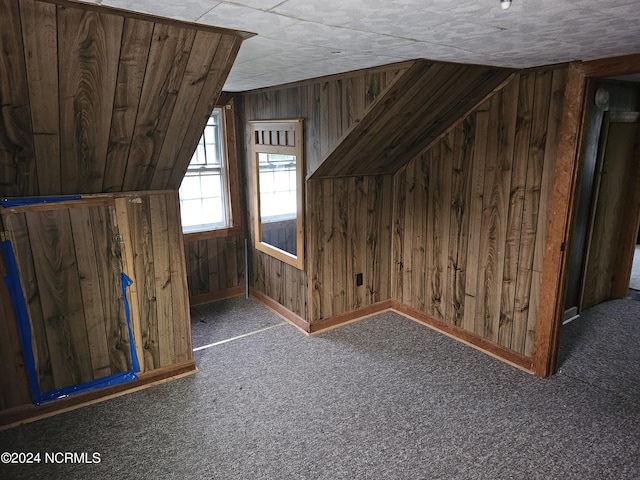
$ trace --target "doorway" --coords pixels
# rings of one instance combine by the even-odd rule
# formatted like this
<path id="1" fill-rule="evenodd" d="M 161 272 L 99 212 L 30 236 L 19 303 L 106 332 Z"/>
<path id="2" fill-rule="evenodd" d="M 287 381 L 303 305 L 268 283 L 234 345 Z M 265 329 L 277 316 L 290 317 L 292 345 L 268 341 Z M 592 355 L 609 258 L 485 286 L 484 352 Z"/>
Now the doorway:
<path id="1" fill-rule="evenodd" d="M 640 103 L 640 83 L 617 79 L 593 79 L 588 84 L 587 99 L 595 99 L 604 92 L 609 99 L 604 103 L 588 102 L 581 150 L 582 164 L 578 189 L 572 240 L 568 262 L 568 279 L 565 298 L 565 321 L 578 318 L 580 312 L 609 299 L 624 298 L 627 294 L 633 269 L 640 218 L 640 157 L 638 150 L 640 139 Z"/>
<path id="2" fill-rule="evenodd" d="M 629 288 L 640 216 L 640 206 L 638 194 L 640 139 L 640 112 L 605 112 L 601 133 L 600 147 L 596 168 L 591 211 L 579 301 L 579 312 L 608 300 L 625 297 Z"/>

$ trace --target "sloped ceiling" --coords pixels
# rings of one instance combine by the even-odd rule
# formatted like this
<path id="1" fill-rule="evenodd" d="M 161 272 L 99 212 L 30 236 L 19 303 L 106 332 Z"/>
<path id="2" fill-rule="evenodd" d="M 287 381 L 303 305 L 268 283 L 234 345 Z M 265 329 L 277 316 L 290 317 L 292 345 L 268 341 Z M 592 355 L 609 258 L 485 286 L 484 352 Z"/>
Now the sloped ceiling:
<path id="1" fill-rule="evenodd" d="M 344 133 L 337 146 L 324 160 L 310 178 L 315 178 L 394 173 L 416 155 L 426 148 L 466 113 L 471 110 L 505 81 L 513 72 L 509 69 L 436 62 L 420 60 L 398 76 L 386 90 L 365 113 L 361 120 Z"/>
<path id="2" fill-rule="evenodd" d="M 0 0 L 0 106 L 0 196 L 25 196 L 94 193 L 157 189 L 177 189 L 210 113 L 218 97 L 246 33 L 169 20 L 97 6 L 53 0 Z"/>

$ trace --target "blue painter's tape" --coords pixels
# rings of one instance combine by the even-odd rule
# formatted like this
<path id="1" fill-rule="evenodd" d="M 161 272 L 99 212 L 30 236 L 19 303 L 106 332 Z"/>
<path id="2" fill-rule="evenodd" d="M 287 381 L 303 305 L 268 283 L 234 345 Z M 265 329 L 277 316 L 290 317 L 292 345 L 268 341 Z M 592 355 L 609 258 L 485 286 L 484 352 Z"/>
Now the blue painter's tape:
<path id="1" fill-rule="evenodd" d="M 122 372 L 75 385 L 66 387 L 48 392 L 41 395 L 39 399 L 40 403 L 68 397 L 77 393 L 86 392 L 100 388 L 122 384 L 137 379 L 136 375 L 131 369 L 130 371 Z"/>
<path id="2" fill-rule="evenodd" d="M 42 394 L 37 401 L 44 402 L 65 398 L 77 393 L 86 392 L 100 388 L 117 385 L 137 379 L 136 372 L 139 372 L 139 365 L 133 339 L 130 317 L 130 308 L 127 299 L 126 290 L 133 282 L 126 274 L 121 273 L 122 288 L 124 307 L 130 346 L 132 369 L 128 371 L 115 374 L 59 389 Z"/>
<path id="3" fill-rule="evenodd" d="M 82 199 L 82 195 L 68 195 L 70 196 L 50 197 L 17 197 L 0 199 L 0 204 L 5 208 L 17 207 L 45 203 L 55 203 Z"/>
<path id="4" fill-rule="evenodd" d="M 32 399 L 36 405 L 40 396 L 40 392 L 33 350 L 30 324 L 26 305 L 21 287 L 19 273 L 13 249 L 10 241 L 2 241 L 0 245 L 7 269 L 7 274 L 4 278 L 5 283 L 9 291 L 18 327 L 19 335 L 22 347 L 29 387 Z"/>
<path id="5" fill-rule="evenodd" d="M 117 385 L 137 379 L 136 372 L 139 372 L 139 365 L 133 338 L 130 317 L 130 310 L 126 295 L 126 288 L 132 284 L 132 280 L 123 273 L 121 273 L 124 306 L 129 338 L 132 366 L 131 370 L 114 374 L 78 384 L 43 393 L 40 392 L 39 384 L 33 351 L 33 347 L 29 317 L 22 289 L 15 255 L 10 241 L 2 241 L 0 245 L 6 263 L 7 275 L 3 278 L 8 289 L 16 317 L 23 353 L 30 392 L 34 405 L 38 405 L 42 403 L 67 397 L 77 393 L 85 392 L 105 387 Z"/>

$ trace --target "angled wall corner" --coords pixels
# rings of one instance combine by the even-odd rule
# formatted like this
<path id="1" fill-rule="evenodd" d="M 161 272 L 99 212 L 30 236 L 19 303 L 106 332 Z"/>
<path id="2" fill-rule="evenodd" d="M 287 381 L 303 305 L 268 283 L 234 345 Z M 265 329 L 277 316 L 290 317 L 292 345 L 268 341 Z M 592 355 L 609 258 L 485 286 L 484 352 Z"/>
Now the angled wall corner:
<path id="1" fill-rule="evenodd" d="M 3 112 L 0 128 L 0 195 L 9 197 L 146 190 L 177 189 L 202 132 L 246 33 L 165 19 L 96 5 L 52 0 L 0 0 L 0 34 L 4 52 L 0 57 L 3 80 L 0 84 Z"/>
<path id="2" fill-rule="evenodd" d="M 388 174 L 392 174 L 435 141 L 455 123 L 474 108 L 501 85 L 513 73 L 509 69 L 418 60 L 396 78 L 366 111 L 362 119 L 344 132 L 337 145 L 324 159 L 311 178 Z"/>

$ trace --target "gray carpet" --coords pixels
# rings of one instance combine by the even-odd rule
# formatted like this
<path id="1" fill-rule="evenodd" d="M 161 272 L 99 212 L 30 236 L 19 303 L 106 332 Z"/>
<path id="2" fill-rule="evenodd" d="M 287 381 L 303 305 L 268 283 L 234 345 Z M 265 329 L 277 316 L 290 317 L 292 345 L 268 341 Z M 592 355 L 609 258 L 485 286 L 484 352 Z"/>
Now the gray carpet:
<path id="1" fill-rule="evenodd" d="M 0 465 L 1 479 L 41 478 L 268 479 L 640 479 L 640 401 L 637 395 L 610 384 L 605 388 L 586 378 L 575 364 L 590 358 L 594 346 L 582 353 L 585 335 L 572 335 L 570 352 L 563 356 L 562 372 L 549 379 L 539 379 L 502 363 L 394 313 L 385 313 L 309 338 L 287 325 L 196 352 L 199 374 L 0 433 L 0 450 L 31 452 L 63 451 L 101 453 L 101 464 L 31 465 Z M 280 323 L 278 318 L 251 300 L 245 301 L 246 314 Z"/>

